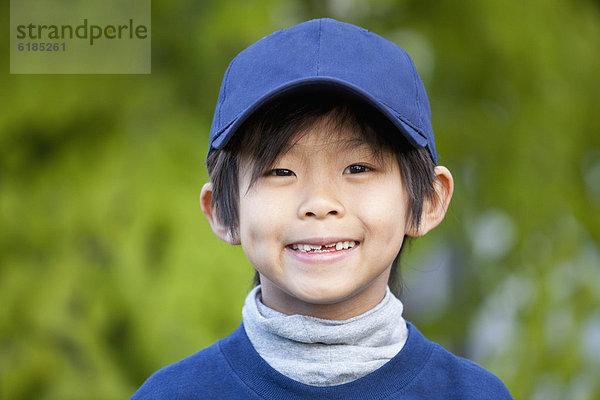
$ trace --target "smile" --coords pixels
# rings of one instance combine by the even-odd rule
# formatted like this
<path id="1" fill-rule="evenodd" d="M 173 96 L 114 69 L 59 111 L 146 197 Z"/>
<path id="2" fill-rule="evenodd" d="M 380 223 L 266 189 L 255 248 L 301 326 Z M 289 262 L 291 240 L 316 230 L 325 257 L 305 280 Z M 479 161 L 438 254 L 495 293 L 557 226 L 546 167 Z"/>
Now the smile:
<path id="1" fill-rule="evenodd" d="M 312 253 L 324 253 L 350 249 L 351 248 L 358 244 L 358 242 L 352 241 L 342 241 L 323 245 L 319 245 L 307 244 L 295 243 L 289 246 L 293 250 L 301 252 Z"/>

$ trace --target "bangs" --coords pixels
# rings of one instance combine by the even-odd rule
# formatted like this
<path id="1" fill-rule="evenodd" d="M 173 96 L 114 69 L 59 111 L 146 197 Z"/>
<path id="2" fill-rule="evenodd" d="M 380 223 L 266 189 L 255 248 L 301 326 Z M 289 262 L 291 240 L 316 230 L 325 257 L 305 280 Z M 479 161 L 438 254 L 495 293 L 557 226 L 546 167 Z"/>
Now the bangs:
<path id="1" fill-rule="evenodd" d="M 326 140 L 330 139 L 340 146 L 340 151 L 347 150 L 366 145 L 375 159 L 383 162 L 385 153 L 401 153 L 412 148 L 396 127 L 371 106 L 347 96 L 334 93 L 317 95 L 308 91 L 281 97 L 265 106 L 254 114 L 241 128 L 240 133 L 231 145 L 243 160 L 249 161 L 252 170 L 249 188 L 267 171 L 272 167 L 278 158 L 288 152 L 313 127 L 318 124 L 323 124 Z M 354 134 L 341 141 L 339 133 L 344 129 Z"/>

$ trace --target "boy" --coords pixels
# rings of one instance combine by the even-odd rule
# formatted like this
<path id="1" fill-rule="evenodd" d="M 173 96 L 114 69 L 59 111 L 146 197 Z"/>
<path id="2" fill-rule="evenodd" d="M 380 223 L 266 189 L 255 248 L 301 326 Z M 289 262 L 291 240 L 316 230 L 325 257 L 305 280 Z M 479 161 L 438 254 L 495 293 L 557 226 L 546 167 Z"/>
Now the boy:
<path id="1" fill-rule="evenodd" d="M 512 398 L 498 378 L 469 361 L 457 357 L 424 338 L 415 327 L 402 318 L 402 304 L 387 287 L 394 283 L 400 252 L 407 237 L 421 236 L 442 222 L 454 189 L 451 173 L 438 163 L 426 91 L 408 55 L 394 44 L 362 28 L 329 19 L 311 20 L 268 36 L 243 51 L 231 62 L 223 81 L 212 125 L 207 163 L 211 182 L 201 189 L 201 206 L 216 236 L 228 243 L 241 246 L 255 269 L 257 285 L 248 295 L 242 313 L 242 325 L 232 334 L 196 354 L 153 374 L 132 399 L 508 399 Z"/>

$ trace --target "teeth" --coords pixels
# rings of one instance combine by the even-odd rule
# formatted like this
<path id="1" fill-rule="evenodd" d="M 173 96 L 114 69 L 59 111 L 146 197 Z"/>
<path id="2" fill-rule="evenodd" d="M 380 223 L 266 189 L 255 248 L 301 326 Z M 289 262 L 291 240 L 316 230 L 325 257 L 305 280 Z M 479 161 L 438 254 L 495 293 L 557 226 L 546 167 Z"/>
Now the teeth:
<path id="1" fill-rule="evenodd" d="M 344 249 L 348 249 L 354 247 L 357 243 L 354 241 L 342 241 L 344 242 L 339 242 L 328 244 L 323 246 L 319 245 L 303 244 L 295 244 L 297 243 L 291 245 L 292 249 L 304 252 L 327 252 L 338 251 Z"/>

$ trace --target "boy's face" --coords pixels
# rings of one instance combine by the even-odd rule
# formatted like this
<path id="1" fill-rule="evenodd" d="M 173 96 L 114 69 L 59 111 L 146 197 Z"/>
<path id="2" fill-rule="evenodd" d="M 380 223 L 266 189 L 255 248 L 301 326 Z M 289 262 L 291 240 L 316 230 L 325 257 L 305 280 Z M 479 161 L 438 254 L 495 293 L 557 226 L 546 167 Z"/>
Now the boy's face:
<path id="1" fill-rule="evenodd" d="M 241 160 L 240 167 L 239 235 L 244 252 L 260 275 L 263 301 L 267 306 L 287 314 L 305 314 L 330 319 L 345 319 L 365 312 L 381 301 L 384 296 L 392 263 L 400 248 L 407 229 L 407 202 L 398 164 L 394 154 L 386 152 L 380 157 L 376 157 L 370 147 L 348 126 L 332 134 L 325 116 L 308 130 L 286 153 L 279 156 L 272 168 L 249 189 L 252 166 L 250 160 Z"/>

